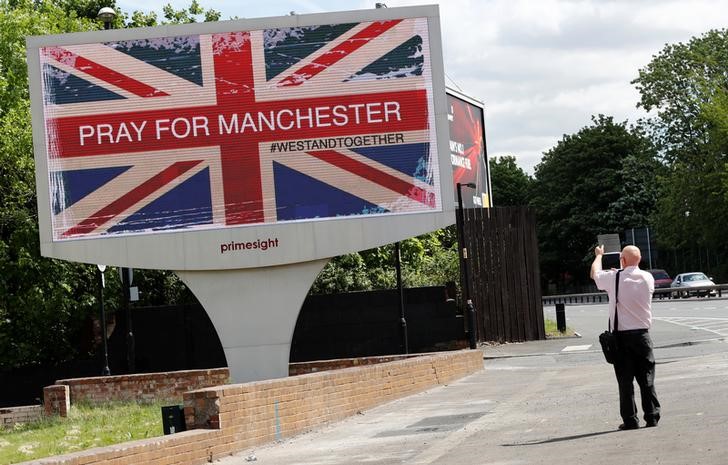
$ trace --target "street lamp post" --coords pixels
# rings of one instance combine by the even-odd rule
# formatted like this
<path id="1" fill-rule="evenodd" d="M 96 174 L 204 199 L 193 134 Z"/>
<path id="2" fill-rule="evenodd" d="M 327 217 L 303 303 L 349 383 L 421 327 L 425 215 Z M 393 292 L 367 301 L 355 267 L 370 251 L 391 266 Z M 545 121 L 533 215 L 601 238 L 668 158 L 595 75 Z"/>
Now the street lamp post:
<path id="1" fill-rule="evenodd" d="M 129 295 L 131 280 L 130 276 L 132 271 L 128 268 L 121 268 L 120 271 L 122 279 L 122 307 L 124 311 L 126 319 L 126 328 L 127 332 L 126 336 L 127 348 L 127 367 L 129 372 L 132 373 L 135 371 L 135 347 L 134 336 L 132 328 L 131 311 L 129 307 L 130 295 Z M 109 7 L 102 7 L 96 16 L 104 22 L 104 29 L 108 30 L 112 29 L 112 24 L 117 14 L 113 8 Z"/>
<path id="2" fill-rule="evenodd" d="M 477 349 L 476 330 L 476 322 L 474 306 L 470 295 L 469 269 L 467 248 L 465 243 L 464 220 L 464 216 L 462 194 L 462 187 L 467 187 L 473 189 L 477 188 L 474 183 L 457 183 L 458 207 L 459 220 L 458 225 L 458 231 L 463 268 L 463 275 L 464 281 L 463 294 L 466 305 L 468 316 L 469 337 L 470 349 Z"/>
<path id="3" fill-rule="evenodd" d="M 98 264 L 98 268 L 100 273 L 100 304 L 101 318 L 102 334 L 104 354 L 104 366 L 102 372 L 103 375 L 110 375 L 110 371 L 108 359 L 107 331 L 104 304 L 104 286 L 105 288 L 104 272 L 107 266 Z M 107 7 L 102 7 L 96 16 L 104 22 L 104 29 L 107 30 L 111 29 L 111 24 L 116 16 L 116 13 L 113 8 Z"/>
<path id="4" fill-rule="evenodd" d="M 106 376 L 111 375 L 108 360 L 107 331 L 104 303 L 104 289 L 105 285 L 104 272 L 107 266 L 99 264 L 97 267 L 99 271 L 100 297 L 100 315 L 101 325 L 104 356 L 104 366 L 101 373 Z"/>

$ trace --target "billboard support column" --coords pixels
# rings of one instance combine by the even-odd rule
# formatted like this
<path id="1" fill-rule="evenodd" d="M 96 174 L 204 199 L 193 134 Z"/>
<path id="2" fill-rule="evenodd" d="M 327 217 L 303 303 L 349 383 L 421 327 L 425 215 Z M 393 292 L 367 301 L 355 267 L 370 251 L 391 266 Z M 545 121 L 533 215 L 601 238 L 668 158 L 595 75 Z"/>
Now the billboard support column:
<path id="1" fill-rule="evenodd" d="M 175 272 L 195 295 L 203 306 L 215 327 L 224 350 L 230 372 L 231 381 L 235 383 L 287 377 L 292 337 L 300 309 L 312 283 L 329 260 L 325 259 L 278 266 L 249 269 L 182 271 Z"/>

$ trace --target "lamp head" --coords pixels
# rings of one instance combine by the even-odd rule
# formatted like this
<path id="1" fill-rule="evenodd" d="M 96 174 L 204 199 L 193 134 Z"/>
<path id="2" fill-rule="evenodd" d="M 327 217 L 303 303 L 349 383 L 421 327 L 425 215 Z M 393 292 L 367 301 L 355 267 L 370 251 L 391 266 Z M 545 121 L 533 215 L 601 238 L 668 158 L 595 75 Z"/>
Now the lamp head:
<path id="1" fill-rule="evenodd" d="M 110 7 L 104 7 L 99 10 L 97 17 L 103 21 L 105 23 L 109 23 L 113 21 L 116 16 L 116 13 L 114 9 Z"/>

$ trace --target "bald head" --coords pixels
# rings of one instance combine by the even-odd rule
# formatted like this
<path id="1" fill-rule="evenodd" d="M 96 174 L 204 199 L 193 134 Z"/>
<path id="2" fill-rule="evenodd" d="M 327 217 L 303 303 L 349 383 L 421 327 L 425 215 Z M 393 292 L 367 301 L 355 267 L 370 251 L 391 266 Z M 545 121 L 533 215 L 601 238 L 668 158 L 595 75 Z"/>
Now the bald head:
<path id="1" fill-rule="evenodd" d="M 627 245 L 629 246 L 624 247 L 621 253 L 621 260 L 623 260 L 623 267 L 632 266 L 638 266 L 641 260 L 641 253 L 638 247 L 631 245 Z"/>

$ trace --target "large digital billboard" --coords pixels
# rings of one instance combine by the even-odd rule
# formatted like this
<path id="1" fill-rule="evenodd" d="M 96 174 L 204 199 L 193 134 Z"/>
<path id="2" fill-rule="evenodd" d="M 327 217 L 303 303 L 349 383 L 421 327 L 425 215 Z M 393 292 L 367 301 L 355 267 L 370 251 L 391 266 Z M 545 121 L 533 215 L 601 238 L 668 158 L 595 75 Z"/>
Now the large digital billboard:
<path id="1" fill-rule="evenodd" d="M 209 23 L 172 27 L 109 31 L 28 38 L 42 251 L 45 255 L 81 261 L 178 269 L 205 269 L 262 266 L 315 259 L 379 245 L 431 230 L 451 222 L 452 193 L 440 188 L 443 181 L 450 183 L 449 160 L 441 155 L 447 144 L 441 50 L 437 7 L 412 7 Z"/>
<path id="2" fill-rule="evenodd" d="M 462 187 L 463 208 L 475 208 L 482 207 L 487 208 L 492 206 L 492 194 L 485 140 L 483 103 L 453 89 L 447 88 L 449 132 L 449 148 L 454 184 L 476 184 L 474 189 Z"/>

